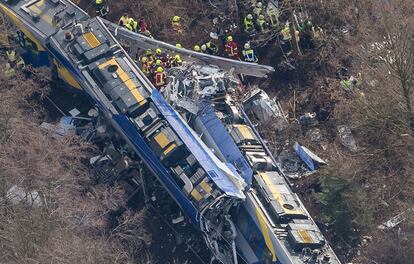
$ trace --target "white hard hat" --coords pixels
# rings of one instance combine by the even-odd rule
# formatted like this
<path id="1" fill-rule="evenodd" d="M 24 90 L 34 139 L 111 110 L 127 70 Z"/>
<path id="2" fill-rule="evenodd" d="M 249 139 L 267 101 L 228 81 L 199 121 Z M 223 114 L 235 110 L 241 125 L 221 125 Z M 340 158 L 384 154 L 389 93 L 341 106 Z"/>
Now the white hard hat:
<path id="1" fill-rule="evenodd" d="M 218 40 L 218 36 L 217 33 L 213 32 L 210 32 L 210 38 L 217 40 Z"/>
<path id="2" fill-rule="evenodd" d="M 248 14 L 247 17 L 247 19 L 252 20 L 253 18 L 252 14 Z"/>
<path id="3" fill-rule="evenodd" d="M 250 49 L 250 43 L 248 42 L 244 44 L 244 48 L 246 49 Z"/>
<path id="4" fill-rule="evenodd" d="M 256 6 L 260 8 L 263 6 L 262 2 L 257 2 Z"/>
<path id="5" fill-rule="evenodd" d="M 206 51 L 207 48 L 205 44 L 204 43 L 201 47 L 202 52 L 203 51 Z"/>

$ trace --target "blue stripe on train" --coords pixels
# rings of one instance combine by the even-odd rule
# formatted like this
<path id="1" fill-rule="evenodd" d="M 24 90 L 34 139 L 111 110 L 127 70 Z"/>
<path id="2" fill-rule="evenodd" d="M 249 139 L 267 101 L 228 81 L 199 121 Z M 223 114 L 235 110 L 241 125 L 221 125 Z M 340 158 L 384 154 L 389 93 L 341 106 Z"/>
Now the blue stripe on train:
<path id="1" fill-rule="evenodd" d="M 153 152 L 148 145 L 141 136 L 131 122 L 126 116 L 122 115 L 114 115 L 113 120 L 118 124 L 137 150 L 140 157 L 145 163 L 149 168 L 158 178 L 163 184 L 179 205 L 186 213 L 190 218 L 194 224 L 198 223 L 198 211 L 173 180 L 171 176 L 165 167 L 158 158 Z"/>

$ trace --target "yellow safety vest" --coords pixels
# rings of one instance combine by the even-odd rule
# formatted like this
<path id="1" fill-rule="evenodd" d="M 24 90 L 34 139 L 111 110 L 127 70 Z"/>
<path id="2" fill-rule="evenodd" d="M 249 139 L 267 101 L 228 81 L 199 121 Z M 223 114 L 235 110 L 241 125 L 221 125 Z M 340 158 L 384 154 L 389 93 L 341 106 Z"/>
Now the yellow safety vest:
<path id="1" fill-rule="evenodd" d="M 291 36 L 289 27 L 285 27 L 281 32 L 282 36 L 284 41 L 287 41 L 291 39 Z"/>
<path id="2" fill-rule="evenodd" d="M 16 54 L 14 50 L 10 50 L 12 51 L 6 51 L 7 57 L 10 62 L 14 62 L 16 59 Z"/>
<path id="3" fill-rule="evenodd" d="M 9 63 L 6 63 L 6 67 L 4 72 L 6 77 L 10 78 L 11 77 L 15 76 L 16 72 L 15 71 L 10 65 Z"/>
<path id="4" fill-rule="evenodd" d="M 254 21 L 250 20 L 246 17 L 245 16 L 244 22 L 244 26 L 245 32 L 248 32 L 252 31 L 254 27 L 253 22 Z"/>

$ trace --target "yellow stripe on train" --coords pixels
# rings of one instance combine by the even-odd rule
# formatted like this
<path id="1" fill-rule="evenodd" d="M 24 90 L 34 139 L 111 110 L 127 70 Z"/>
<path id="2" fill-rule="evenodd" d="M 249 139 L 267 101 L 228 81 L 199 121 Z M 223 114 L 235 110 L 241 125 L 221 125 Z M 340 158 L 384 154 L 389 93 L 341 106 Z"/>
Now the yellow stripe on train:
<path id="1" fill-rule="evenodd" d="M 260 228 L 264 237 L 266 245 L 271 252 L 273 257 L 272 260 L 274 263 L 277 259 L 276 254 L 273 244 L 273 243 L 270 237 L 269 230 L 268 226 L 266 225 L 266 221 L 264 216 L 262 212 L 261 212 L 259 208 L 255 207 L 257 218 L 259 222 Z"/>
<path id="2" fill-rule="evenodd" d="M 37 39 L 34 36 L 25 26 L 21 21 L 19 17 L 17 17 L 15 13 L 4 5 L 2 4 L 0 4 L 0 8 L 13 22 L 25 35 L 27 37 L 34 43 L 36 44 L 38 52 L 39 51 L 45 51 L 45 50 L 41 43 L 39 43 Z"/>

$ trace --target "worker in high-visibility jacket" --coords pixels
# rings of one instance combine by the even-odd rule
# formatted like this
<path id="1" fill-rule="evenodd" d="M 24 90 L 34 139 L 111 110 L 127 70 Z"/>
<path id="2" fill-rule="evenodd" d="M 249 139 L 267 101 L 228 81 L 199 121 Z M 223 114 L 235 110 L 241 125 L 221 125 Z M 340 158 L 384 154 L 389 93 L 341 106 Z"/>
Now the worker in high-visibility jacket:
<path id="1" fill-rule="evenodd" d="M 250 34 L 254 33 L 255 31 L 254 23 L 253 20 L 253 16 L 252 14 L 248 14 L 244 19 L 244 29 L 245 33 Z"/>
<path id="2" fill-rule="evenodd" d="M 16 60 L 16 52 L 12 49 L 6 51 L 7 58 L 9 63 L 14 63 Z"/>
<path id="3" fill-rule="evenodd" d="M 105 18 L 109 11 L 109 7 L 106 4 L 104 0 L 95 0 L 96 14 L 98 16 Z"/>
<path id="4" fill-rule="evenodd" d="M 178 16 L 173 16 L 172 21 L 172 27 L 175 32 L 181 34 L 183 33 L 183 29 L 181 23 L 181 18 Z"/>
<path id="5" fill-rule="evenodd" d="M 161 48 L 156 48 L 155 53 L 155 59 L 157 60 L 161 60 L 162 54 L 163 52 Z"/>
<path id="6" fill-rule="evenodd" d="M 14 77 L 16 75 L 16 71 L 15 70 L 10 64 L 11 63 L 6 63 L 5 66 L 4 75 L 8 78 Z"/>
<path id="7" fill-rule="evenodd" d="M 225 48 L 226 54 L 227 52 L 228 57 L 233 59 L 238 60 L 240 59 L 238 51 L 237 43 L 234 41 L 232 36 L 228 36 L 226 39 Z"/>
<path id="8" fill-rule="evenodd" d="M 182 65 L 183 63 L 183 62 L 180 55 L 177 54 L 177 56 L 176 54 L 171 62 L 171 66 L 174 67 L 178 67 Z"/>
<path id="9" fill-rule="evenodd" d="M 289 22 L 286 22 L 285 26 L 281 31 L 280 33 L 282 38 L 281 41 L 283 51 L 287 56 L 291 55 L 292 51 L 292 42 L 291 44 L 292 37 L 290 31 L 290 29 Z M 295 30 L 295 36 L 296 40 L 299 44 L 300 41 L 300 37 L 299 32 L 298 30 Z"/>
<path id="10" fill-rule="evenodd" d="M 133 30 L 132 25 L 133 18 L 131 18 L 126 14 L 124 14 L 119 20 L 119 25 L 124 27 L 132 31 Z"/>
<path id="11" fill-rule="evenodd" d="M 150 68 L 151 66 L 149 65 L 148 58 L 146 57 L 142 57 L 140 63 L 141 61 L 141 69 L 144 74 L 148 77 L 150 77 Z"/>
<path id="12" fill-rule="evenodd" d="M 129 23 L 129 18 L 128 14 L 124 14 L 120 17 L 118 25 L 119 24 L 121 26 L 125 27 L 125 25 Z"/>
<path id="13" fill-rule="evenodd" d="M 138 23 L 139 32 L 144 35 L 152 38 L 151 32 L 148 29 L 148 25 L 145 19 L 145 18 L 140 17 L 142 18 L 139 18 Z"/>
<path id="14" fill-rule="evenodd" d="M 9 66 L 14 69 L 21 69 L 25 68 L 25 63 L 22 57 L 21 56 L 17 56 L 15 50 L 11 49 L 6 51 L 7 58 Z"/>
<path id="15" fill-rule="evenodd" d="M 262 2 L 257 2 L 256 5 L 253 10 L 253 13 L 256 18 L 261 14 L 263 10 L 263 6 Z"/>
<path id="16" fill-rule="evenodd" d="M 166 83 L 166 75 L 164 70 L 163 67 L 158 67 L 156 70 L 154 78 L 154 85 L 157 89 L 161 89 Z"/>
<path id="17" fill-rule="evenodd" d="M 269 18 L 270 22 L 270 26 L 273 28 L 275 28 L 279 27 L 279 15 L 280 17 L 279 11 L 273 4 L 269 4 L 268 8 L 267 9 L 267 14 Z"/>
<path id="18" fill-rule="evenodd" d="M 244 46 L 244 50 L 242 52 L 244 59 L 244 61 L 254 63 L 258 63 L 258 59 L 254 52 L 254 51 L 251 47 L 249 42 L 246 42 Z"/>
<path id="19" fill-rule="evenodd" d="M 144 54 L 140 56 L 139 60 L 141 61 L 143 57 L 146 57 L 147 58 L 147 62 L 151 68 L 151 66 L 152 66 L 156 59 L 151 49 L 147 49 L 144 53 Z"/>
<path id="20" fill-rule="evenodd" d="M 201 47 L 202 51 L 208 54 L 213 55 L 217 55 L 219 51 L 218 46 L 211 41 L 208 41 L 208 42 L 202 45 Z"/>
<path id="21" fill-rule="evenodd" d="M 259 15 L 256 21 L 256 24 L 260 31 L 260 32 L 265 33 L 267 33 L 269 29 L 269 26 L 266 20 L 265 19 L 264 15 L 260 14 L 262 15 Z"/>
<path id="22" fill-rule="evenodd" d="M 139 22 L 134 19 L 132 17 L 129 21 L 131 28 L 131 30 L 137 33 L 139 30 L 138 23 Z"/>
<path id="23" fill-rule="evenodd" d="M 160 60 L 158 58 L 152 66 L 150 70 L 151 73 L 154 74 L 155 74 L 155 73 L 157 69 L 157 68 L 162 67 L 164 69 L 166 67 L 165 63 L 164 63 Z"/>

